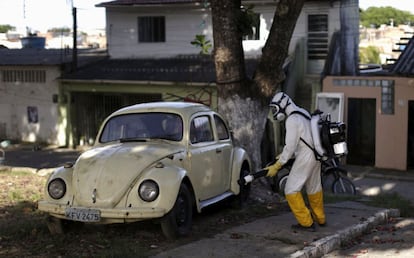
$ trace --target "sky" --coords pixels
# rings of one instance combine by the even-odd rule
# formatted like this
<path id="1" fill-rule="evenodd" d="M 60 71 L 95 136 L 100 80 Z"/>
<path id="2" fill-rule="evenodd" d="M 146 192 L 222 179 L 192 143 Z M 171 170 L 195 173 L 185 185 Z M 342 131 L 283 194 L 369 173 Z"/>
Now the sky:
<path id="1" fill-rule="evenodd" d="M 96 4 L 112 0 L 0 0 L 0 25 L 8 24 L 15 27 L 19 30 L 25 30 L 28 26 L 33 33 L 37 31 L 44 32 L 51 28 L 63 27 L 73 28 L 72 6 L 77 8 L 77 21 L 79 29 L 101 29 L 105 28 L 105 8 L 101 7 L 95 7 Z M 365 9 L 371 6 L 391 6 L 398 9 L 409 11 L 414 14 L 414 0 L 359 0 L 360 8 Z"/>
<path id="2" fill-rule="evenodd" d="M 0 0 L 0 24 L 3 25 L 8 24 L 24 31 L 27 26 L 34 32 L 36 31 L 45 32 L 50 28 L 63 27 L 73 28 L 73 23 L 72 6 L 77 8 L 77 24 L 79 29 L 101 29 L 105 28 L 105 8 L 101 7 L 95 7 L 95 4 L 112 1 L 110 0 Z"/>

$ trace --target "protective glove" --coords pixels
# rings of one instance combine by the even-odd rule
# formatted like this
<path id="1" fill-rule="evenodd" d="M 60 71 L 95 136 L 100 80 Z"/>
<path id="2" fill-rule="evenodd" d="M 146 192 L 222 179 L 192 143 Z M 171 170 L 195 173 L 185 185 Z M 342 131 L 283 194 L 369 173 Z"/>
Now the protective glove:
<path id="1" fill-rule="evenodd" d="M 279 161 L 279 160 L 274 163 L 274 164 L 267 167 L 265 169 L 269 170 L 268 171 L 266 175 L 268 177 L 274 177 L 280 169 L 281 169 L 282 165 Z"/>

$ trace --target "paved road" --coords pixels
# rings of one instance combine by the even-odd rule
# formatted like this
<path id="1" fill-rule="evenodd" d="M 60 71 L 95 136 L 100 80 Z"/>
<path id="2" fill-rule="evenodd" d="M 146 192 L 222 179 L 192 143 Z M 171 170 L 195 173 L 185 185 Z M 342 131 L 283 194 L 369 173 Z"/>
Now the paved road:
<path id="1" fill-rule="evenodd" d="M 26 167 L 38 169 L 47 168 L 53 168 L 64 165 L 67 162 L 74 162 L 80 154 L 80 151 L 66 148 L 46 147 L 38 149 L 34 145 L 28 144 L 22 145 L 13 145 L 9 147 L 4 149 L 5 153 L 5 158 L 1 165 L 13 167 Z"/>

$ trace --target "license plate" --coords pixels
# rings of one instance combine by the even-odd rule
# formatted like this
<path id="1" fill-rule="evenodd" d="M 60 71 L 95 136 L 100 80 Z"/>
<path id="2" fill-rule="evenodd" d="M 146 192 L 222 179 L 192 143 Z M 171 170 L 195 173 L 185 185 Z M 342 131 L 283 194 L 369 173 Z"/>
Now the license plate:
<path id="1" fill-rule="evenodd" d="M 75 208 L 67 208 L 65 211 L 65 217 L 71 220 L 85 222 L 96 222 L 100 221 L 100 211 L 98 210 L 93 209 Z"/>

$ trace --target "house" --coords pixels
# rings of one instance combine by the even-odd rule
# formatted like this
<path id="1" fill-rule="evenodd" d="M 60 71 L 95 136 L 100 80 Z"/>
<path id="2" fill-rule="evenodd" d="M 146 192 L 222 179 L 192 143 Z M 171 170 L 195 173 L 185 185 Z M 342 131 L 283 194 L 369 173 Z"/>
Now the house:
<path id="1" fill-rule="evenodd" d="M 58 107 L 65 100 L 59 99 L 60 77 L 63 73 L 69 71 L 72 67 L 72 51 L 65 49 L 26 48 L 20 49 L 6 49 L 0 49 L 0 141 L 7 139 L 27 142 L 44 143 L 62 146 L 66 144 L 66 124 L 64 111 Z M 80 51 L 78 58 L 78 65 L 81 66 L 88 62 L 92 62 L 99 57 L 99 53 L 95 51 L 92 56 L 90 51 Z"/>
<path id="2" fill-rule="evenodd" d="M 395 63 L 378 72 L 361 74 L 360 76 L 343 76 L 332 71 L 327 74 L 323 81 L 323 91 L 340 93 L 344 95 L 344 120 L 347 124 L 349 153 L 347 157 L 347 163 L 352 164 L 373 166 L 383 168 L 405 170 L 414 168 L 414 47 L 414 36 L 409 41 Z"/>
<path id="3" fill-rule="evenodd" d="M 129 104 L 159 100 L 183 100 L 200 102 L 215 108 L 217 103 L 214 63 L 210 55 L 203 56 L 199 54 L 200 49 L 190 44 L 197 35 L 202 35 L 208 40 L 213 41 L 211 12 L 208 0 L 116 0 L 101 3 L 96 6 L 106 10 L 107 57 L 73 70 L 68 70 L 59 75 L 58 63 L 53 64 L 57 72 L 47 80 L 48 87 L 43 84 L 42 95 L 35 97 L 44 100 L 44 110 L 37 109 L 39 123 L 36 128 L 28 130 L 24 127 L 33 126 L 27 122 L 23 123 L 21 117 L 25 117 L 27 106 L 34 106 L 31 91 L 26 92 L 20 101 L 25 97 L 31 99 L 15 113 L 3 112 L 0 120 L 6 129 L 4 133 L 4 137 L 32 141 L 36 138 L 71 147 L 92 144 L 101 121 L 114 110 Z M 311 110 L 314 105 L 313 98 L 321 89 L 321 79 L 320 74 L 324 67 L 332 36 L 335 32 L 340 31 L 343 40 L 338 43 L 344 49 L 341 63 L 350 70 L 348 74 L 354 74 L 357 53 L 358 9 L 358 0 L 307 0 L 304 6 L 291 39 L 288 72 L 285 88 L 297 103 Z M 275 0 L 250 0 L 241 2 L 246 5 L 253 4 L 259 22 L 253 25 L 253 33 L 243 39 L 247 74 L 251 76 L 267 38 L 275 10 Z M 12 87 L 13 82 L 5 82 L 5 71 L 0 74 L 1 87 Z M 52 115 L 52 122 L 44 123 L 47 109 Z M 7 70 L 12 64 L 3 63 L 0 70 Z M 28 86 L 20 85 L 14 89 L 18 91 Z M 36 137 L 26 137 L 26 130 Z M 13 109 L 12 103 L 8 103 L 8 110 Z"/>

